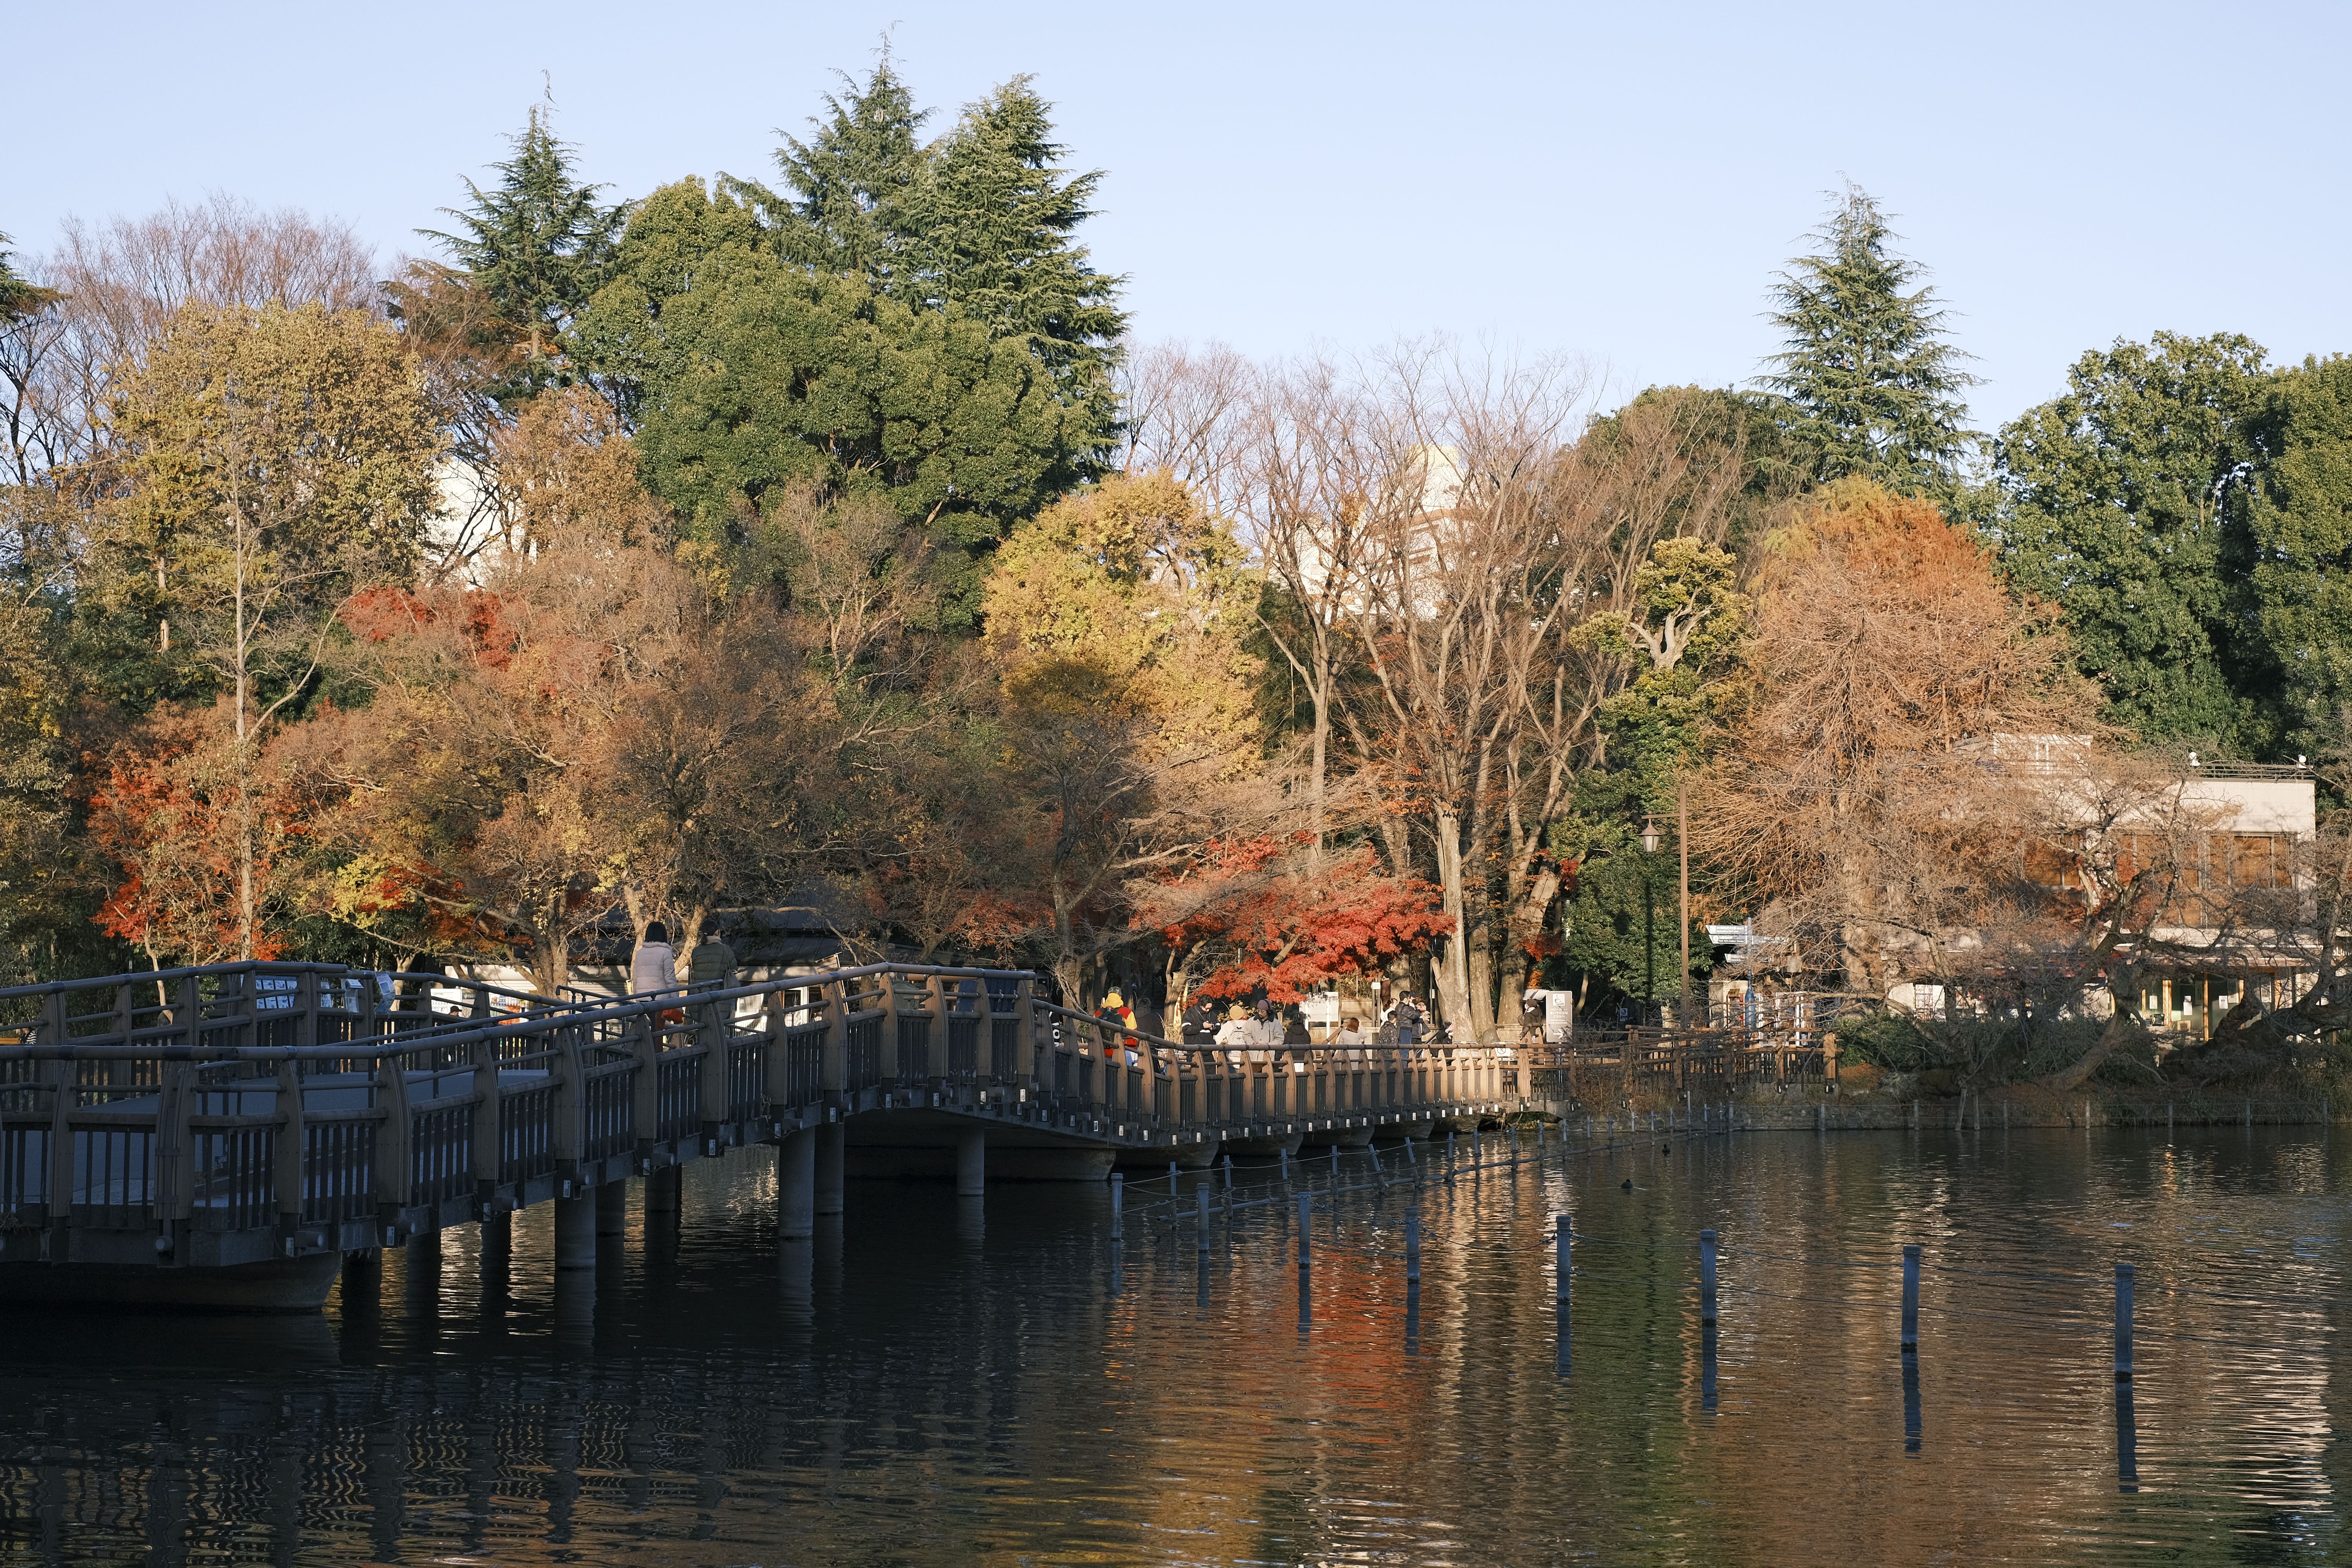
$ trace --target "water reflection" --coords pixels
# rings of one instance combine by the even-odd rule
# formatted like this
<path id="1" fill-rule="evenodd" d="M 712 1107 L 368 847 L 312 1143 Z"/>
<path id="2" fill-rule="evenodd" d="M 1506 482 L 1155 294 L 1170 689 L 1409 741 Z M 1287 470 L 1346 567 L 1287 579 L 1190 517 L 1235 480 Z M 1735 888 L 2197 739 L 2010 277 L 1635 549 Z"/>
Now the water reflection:
<path id="1" fill-rule="evenodd" d="M 2347 1243 L 2343 1174 L 2328 1148 L 2289 1132 L 2001 1132 L 1678 1139 L 1675 1145 L 1470 1173 L 1446 1183 L 1442 1144 L 1382 1173 L 1351 1154 L 1335 1194 L 1327 1155 L 1298 1173 L 1316 1199 L 1227 1211 L 1215 1171 L 1213 1247 L 1201 1250 L 1192 1186 L 1181 1215 L 1139 1197 L 1114 1253 L 1102 1190 L 1002 1187 L 978 1201 L 929 1186 L 859 1185 L 808 1241 L 776 1241 L 773 1176 L 742 1161 L 688 1168 L 677 1212 L 635 1202 L 590 1273 L 556 1270 L 546 1209 L 352 1268 L 324 1318 L 162 1320 L 84 1315 L 12 1319 L 0 1383 L 0 1561 L 33 1563 L 356 1563 L 560 1556 L 601 1563 L 1004 1560 L 1790 1563 L 2332 1561 L 2346 1553 L 2335 1498 L 2347 1463 L 2336 1356 Z M 2136 1377 L 2113 1378 L 2113 1263 L 2137 1263 Z M 1900 1245 L 1924 1247 L 1919 1353 L 1900 1354 Z M 1574 1302 L 1554 1300 L 1555 1215 L 1578 1215 Z M 1718 1231 L 1717 1326 L 1700 1326 L 1697 1233 Z M 1405 1279 L 1407 1220 L 1421 1241 L 1422 1279 Z"/>

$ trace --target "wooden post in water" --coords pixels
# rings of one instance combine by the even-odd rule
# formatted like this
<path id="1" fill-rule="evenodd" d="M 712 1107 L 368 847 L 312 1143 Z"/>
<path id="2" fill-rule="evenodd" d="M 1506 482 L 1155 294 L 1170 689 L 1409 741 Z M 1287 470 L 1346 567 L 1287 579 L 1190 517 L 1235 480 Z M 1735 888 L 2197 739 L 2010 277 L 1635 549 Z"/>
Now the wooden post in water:
<path id="1" fill-rule="evenodd" d="M 2127 1381 L 2133 1376 L 2133 1331 L 2135 1265 L 2119 1261 L 2115 1267 L 2115 1376 L 2117 1381 Z"/>
<path id="2" fill-rule="evenodd" d="M 1111 1204 L 1110 1234 L 1112 1239 L 1116 1241 L 1123 1238 L 1123 1176 L 1115 1171 L 1110 1177 Z"/>
<path id="3" fill-rule="evenodd" d="M 1903 1247 L 1902 1283 L 1901 1350 L 1907 1353 L 1916 1352 L 1918 1343 L 1917 1330 L 1919 1279 L 1921 1247 L 1913 1243 Z"/>
<path id="4" fill-rule="evenodd" d="M 1717 1232 L 1711 1228 L 1701 1230 L 1700 1316 L 1703 1327 L 1712 1328 L 1717 1321 Z"/>

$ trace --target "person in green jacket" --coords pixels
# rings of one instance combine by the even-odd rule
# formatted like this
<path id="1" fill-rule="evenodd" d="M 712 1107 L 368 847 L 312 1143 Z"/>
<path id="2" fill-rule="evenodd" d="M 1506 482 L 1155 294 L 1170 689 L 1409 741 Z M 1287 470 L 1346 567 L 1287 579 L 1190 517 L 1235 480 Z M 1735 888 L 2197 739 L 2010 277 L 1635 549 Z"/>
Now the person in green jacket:
<path id="1" fill-rule="evenodd" d="M 737 984 L 738 958 L 733 949 L 712 930 L 690 952 L 688 979 L 689 984 L 697 987 L 715 984 L 724 988 Z"/>
<path id="2" fill-rule="evenodd" d="M 693 989 L 732 987 L 738 984 L 738 959 L 734 950 L 713 931 L 709 931 L 689 954 L 688 982 Z M 704 1003 L 698 1019 L 704 1026 L 716 1027 L 724 1025 L 733 1016 L 735 1003 Z"/>

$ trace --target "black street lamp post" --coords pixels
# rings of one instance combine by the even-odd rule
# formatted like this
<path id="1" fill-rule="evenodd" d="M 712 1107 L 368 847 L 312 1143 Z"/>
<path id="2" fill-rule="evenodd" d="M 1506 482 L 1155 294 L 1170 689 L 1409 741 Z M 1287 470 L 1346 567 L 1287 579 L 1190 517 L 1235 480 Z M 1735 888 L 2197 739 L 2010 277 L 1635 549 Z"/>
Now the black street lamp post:
<path id="1" fill-rule="evenodd" d="M 1645 928 L 1645 981 L 1643 1022 L 1646 1026 L 1648 1009 L 1655 1005 L 1654 962 L 1654 880 L 1655 855 L 1661 841 L 1661 835 L 1654 816 L 1646 816 L 1640 839 L 1644 855 Z"/>

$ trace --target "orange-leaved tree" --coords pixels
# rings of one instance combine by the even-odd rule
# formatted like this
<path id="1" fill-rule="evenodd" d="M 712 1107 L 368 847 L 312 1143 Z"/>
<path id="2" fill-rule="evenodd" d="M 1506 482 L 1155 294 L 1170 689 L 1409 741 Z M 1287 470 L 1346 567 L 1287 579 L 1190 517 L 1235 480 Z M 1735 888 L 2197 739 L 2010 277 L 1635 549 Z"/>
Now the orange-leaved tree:
<path id="1" fill-rule="evenodd" d="M 287 948 L 287 923 L 297 909 L 300 845 L 320 800 L 275 736 L 252 757 L 243 756 L 225 708 L 234 700 L 226 696 L 214 711 L 163 705 L 100 762 L 90 790 L 89 821 L 92 840 L 119 868 L 120 879 L 95 918 L 107 932 L 139 946 L 153 963 L 205 963 L 278 956 Z"/>
<path id="2" fill-rule="evenodd" d="M 1898 497 L 1863 479 L 1826 486 L 1769 540 L 1756 593 L 1751 689 L 1693 803 L 1692 845 L 1730 873 L 1817 971 L 1837 973 L 1853 995 L 1884 999 L 1891 973 L 2000 920 L 2007 867 L 2065 805 L 2056 795 L 2015 786 L 2030 761 L 2057 750 L 2089 765 L 2095 703 L 2068 666 L 2066 643 L 2053 606 L 2012 595 L 1996 574 L 1987 547 L 1926 499 Z"/>

